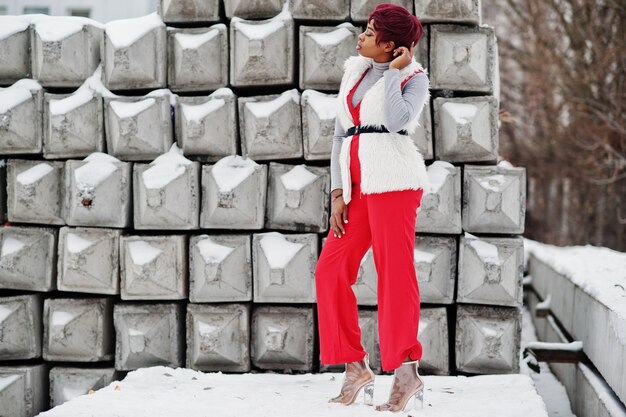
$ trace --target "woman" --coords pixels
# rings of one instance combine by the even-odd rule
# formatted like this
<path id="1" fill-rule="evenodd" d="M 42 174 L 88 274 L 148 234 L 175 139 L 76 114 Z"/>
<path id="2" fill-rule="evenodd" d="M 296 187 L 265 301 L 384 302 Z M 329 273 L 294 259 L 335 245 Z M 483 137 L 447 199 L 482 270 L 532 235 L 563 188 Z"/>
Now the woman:
<path id="1" fill-rule="evenodd" d="M 418 365 L 422 355 L 422 345 L 417 339 L 420 309 L 419 292 L 414 264 L 415 220 L 423 193 L 431 191 L 423 159 L 410 136 L 419 124 L 418 119 L 429 96 L 429 80 L 424 68 L 413 59 L 413 49 L 424 32 L 419 20 L 403 7 L 382 3 L 370 13 L 366 30 L 359 36 L 358 55 L 350 57 L 344 62 L 344 72 L 337 100 L 337 117 L 331 157 L 331 182 L 332 210 L 329 233 L 315 270 L 321 355 L 321 364 L 346 363 L 346 370 L 340 394 L 328 401 L 350 405 L 363 388 L 365 404 L 372 405 L 374 376 L 368 364 L 368 355 L 362 347 L 356 299 L 351 287 L 356 281 L 361 259 L 371 245 L 378 277 L 378 327 L 383 371 L 394 370 L 394 378 L 388 402 L 375 406 L 378 411 L 403 411 L 414 397 L 413 406 L 423 406 L 423 383 L 418 374 Z"/>

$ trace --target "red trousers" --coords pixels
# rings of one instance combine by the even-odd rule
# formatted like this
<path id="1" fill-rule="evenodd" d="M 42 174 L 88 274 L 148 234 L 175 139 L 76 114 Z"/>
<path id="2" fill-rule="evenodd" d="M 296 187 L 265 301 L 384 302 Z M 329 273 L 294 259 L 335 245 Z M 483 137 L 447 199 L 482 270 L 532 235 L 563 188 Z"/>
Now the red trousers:
<path id="1" fill-rule="evenodd" d="M 356 297 L 351 286 L 356 282 L 360 262 L 371 244 L 377 273 L 378 325 L 382 371 L 390 371 L 400 366 L 407 356 L 418 361 L 422 356 L 422 346 L 417 337 L 420 312 L 420 296 L 414 264 L 414 252 L 416 212 L 420 205 L 423 189 L 395 191 L 373 194 L 361 194 L 360 183 L 360 164 L 358 158 L 359 134 L 352 138 L 350 153 L 350 167 L 352 186 L 352 198 L 347 207 L 348 223 L 343 223 L 346 233 L 340 238 L 335 236 L 333 230 L 329 231 L 315 270 L 321 361 L 324 365 L 358 361 L 364 358 L 365 352 L 361 343 L 361 332 L 358 322 L 358 313 Z"/>

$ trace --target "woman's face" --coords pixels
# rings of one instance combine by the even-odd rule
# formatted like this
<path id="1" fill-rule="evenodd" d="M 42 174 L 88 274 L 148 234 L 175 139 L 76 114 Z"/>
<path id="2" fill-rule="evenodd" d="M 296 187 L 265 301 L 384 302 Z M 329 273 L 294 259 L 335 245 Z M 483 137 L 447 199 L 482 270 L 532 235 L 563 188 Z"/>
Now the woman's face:
<path id="1" fill-rule="evenodd" d="M 371 19 L 369 22 L 365 31 L 358 36 L 359 41 L 356 47 L 359 54 L 365 57 L 372 58 L 377 62 L 386 62 L 392 59 L 393 50 L 395 46 L 393 41 L 381 42 L 378 46 L 376 43 L 376 33 L 374 29 L 374 19 Z"/>

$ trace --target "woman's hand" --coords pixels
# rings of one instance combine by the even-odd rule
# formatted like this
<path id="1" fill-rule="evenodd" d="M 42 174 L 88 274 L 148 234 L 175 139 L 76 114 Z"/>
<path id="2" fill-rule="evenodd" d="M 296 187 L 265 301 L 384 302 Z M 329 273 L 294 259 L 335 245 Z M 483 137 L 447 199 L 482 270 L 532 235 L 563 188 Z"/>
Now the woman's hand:
<path id="1" fill-rule="evenodd" d="M 394 50 L 393 56 L 396 57 L 390 64 L 389 68 L 395 68 L 400 70 L 410 64 L 412 60 L 414 53 L 414 45 L 412 42 L 410 50 L 403 46 L 398 48 Z"/>
<path id="2" fill-rule="evenodd" d="M 343 196 L 339 196 L 332 202 L 332 206 L 330 220 L 330 226 L 334 233 L 335 237 L 341 238 L 345 231 L 344 223 L 347 223 L 347 216 L 348 208 L 346 204 L 344 203 Z"/>

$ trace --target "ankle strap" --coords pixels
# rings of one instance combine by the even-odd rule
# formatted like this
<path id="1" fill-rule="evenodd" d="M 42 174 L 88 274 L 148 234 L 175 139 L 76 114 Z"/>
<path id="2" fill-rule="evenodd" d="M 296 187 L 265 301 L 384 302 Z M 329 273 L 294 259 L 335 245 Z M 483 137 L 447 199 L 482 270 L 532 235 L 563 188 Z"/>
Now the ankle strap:
<path id="1" fill-rule="evenodd" d="M 413 361 L 407 361 L 402 363 L 402 364 L 406 364 L 419 363 L 419 360 L 415 360 Z"/>

